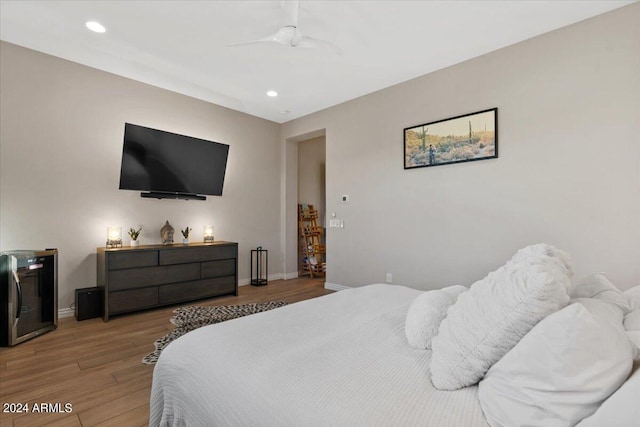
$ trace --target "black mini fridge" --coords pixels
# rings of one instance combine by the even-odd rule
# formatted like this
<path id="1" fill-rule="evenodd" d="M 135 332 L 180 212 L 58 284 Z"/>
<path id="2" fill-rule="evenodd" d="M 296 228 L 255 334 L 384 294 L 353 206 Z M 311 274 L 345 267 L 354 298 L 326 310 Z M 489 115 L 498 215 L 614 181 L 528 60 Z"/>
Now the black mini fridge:
<path id="1" fill-rule="evenodd" d="M 40 335 L 46 332 L 56 329 L 58 317 L 57 296 L 57 250 L 22 250 L 18 251 L 1 252 L 0 257 L 0 346 L 12 346 Z"/>

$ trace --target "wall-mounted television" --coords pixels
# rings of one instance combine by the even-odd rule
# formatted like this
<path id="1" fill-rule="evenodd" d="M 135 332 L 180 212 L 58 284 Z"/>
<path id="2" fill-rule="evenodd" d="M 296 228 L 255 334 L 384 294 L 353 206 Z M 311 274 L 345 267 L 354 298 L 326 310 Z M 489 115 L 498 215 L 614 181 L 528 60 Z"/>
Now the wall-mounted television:
<path id="1" fill-rule="evenodd" d="M 206 200 L 205 195 L 222 195 L 228 155 L 229 145 L 182 135 L 128 123 L 125 123 L 123 150 L 119 188 L 126 190 L 141 190 L 141 197 Z"/>

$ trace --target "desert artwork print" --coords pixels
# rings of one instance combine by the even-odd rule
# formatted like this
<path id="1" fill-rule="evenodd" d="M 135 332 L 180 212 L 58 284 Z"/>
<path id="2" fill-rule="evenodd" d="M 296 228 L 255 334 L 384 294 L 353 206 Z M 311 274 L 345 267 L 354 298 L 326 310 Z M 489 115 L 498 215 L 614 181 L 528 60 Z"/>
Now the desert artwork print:
<path id="1" fill-rule="evenodd" d="M 423 124 L 404 129 L 404 169 L 433 166 L 494 158 L 498 158 L 497 135 L 497 108 L 491 109 L 447 119 Z"/>

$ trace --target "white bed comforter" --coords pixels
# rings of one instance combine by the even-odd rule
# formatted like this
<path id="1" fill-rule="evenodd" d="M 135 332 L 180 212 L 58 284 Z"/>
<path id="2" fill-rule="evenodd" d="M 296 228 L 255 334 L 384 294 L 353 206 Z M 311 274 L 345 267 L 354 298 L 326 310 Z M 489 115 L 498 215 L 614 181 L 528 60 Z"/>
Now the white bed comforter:
<path id="1" fill-rule="evenodd" d="M 151 400 L 150 426 L 333 426 L 466 426 L 487 426 L 477 398 L 477 386 L 450 392 L 437 390 L 432 386 L 428 367 L 432 351 L 414 349 L 407 344 L 404 331 L 405 317 L 410 304 L 420 291 L 400 286 L 371 285 L 341 292 L 195 330 L 175 341 L 164 350 L 154 370 Z"/>

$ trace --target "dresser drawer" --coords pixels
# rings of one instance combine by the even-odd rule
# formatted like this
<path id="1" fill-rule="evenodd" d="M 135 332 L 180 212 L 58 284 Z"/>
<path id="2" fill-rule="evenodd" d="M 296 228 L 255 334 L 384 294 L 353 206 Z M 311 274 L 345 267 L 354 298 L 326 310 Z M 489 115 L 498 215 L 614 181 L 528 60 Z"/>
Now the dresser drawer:
<path id="1" fill-rule="evenodd" d="M 109 312 L 113 314 L 132 311 L 140 309 L 149 308 L 158 305 L 158 287 L 150 287 L 139 289 L 115 292 L 109 292 L 108 297 L 108 302 Z"/>
<path id="2" fill-rule="evenodd" d="M 182 282 L 200 279 L 200 264 L 183 264 L 179 265 L 141 268 L 111 271 L 108 273 L 109 287 L 111 291 L 150 286 L 176 282 Z"/>
<path id="3" fill-rule="evenodd" d="M 209 261 L 222 259 L 237 258 L 237 245 L 231 245 L 217 246 L 212 246 L 193 247 L 185 248 L 179 248 L 161 251 L 159 255 L 159 265 L 166 265 L 196 262 Z"/>
<path id="4" fill-rule="evenodd" d="M 201 279 L 225 276 L 234 276 L 236 273 L 236 259 L 227 259 L 223 260 L 202 262 L 201 267 Z"/>
<path id="5" fill-rule="evenodd" d="M 211 279 L 199 280 L 194 282 L 165 285 L 159 287 L 159 304 L 166 304 L 173 303 L 216 296 L 221 295 L 234 293 L 236 288 L 235 281 L 235 277 L 221 277 Z"/>
<path id="6" fill-rule="evenodd" d="M 149 267 L 158 265 L 158 250 L 153 250 L 151 251 L 130 251 L 118 253 L 112 253 L 108 254 L 108 269 L 111 270 L 123 269 L 141 267 Z"/>

